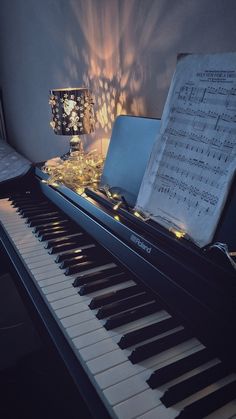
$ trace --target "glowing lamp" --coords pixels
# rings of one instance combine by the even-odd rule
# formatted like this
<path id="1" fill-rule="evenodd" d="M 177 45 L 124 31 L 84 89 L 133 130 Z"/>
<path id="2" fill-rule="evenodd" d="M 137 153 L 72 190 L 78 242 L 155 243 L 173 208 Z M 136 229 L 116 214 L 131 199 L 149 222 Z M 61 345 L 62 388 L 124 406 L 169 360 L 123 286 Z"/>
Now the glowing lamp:
<path id="1" fill-rule="evenodd" d="M 93 133 L 94 129 L 94 114 L 93 105 L 94 103 L 92 95 L 89 89 L 85 88 L 61 88 L 57 89 L 50 90 L 50 99 L 49 104 L 51 105 L 52 113 L 52 118 L 51 125 L 55 133 L 59 135 L 72 135 L 70 142 L 70 155 L 74 152 L 83 153 L 83 144 L 80 135 Z"/>

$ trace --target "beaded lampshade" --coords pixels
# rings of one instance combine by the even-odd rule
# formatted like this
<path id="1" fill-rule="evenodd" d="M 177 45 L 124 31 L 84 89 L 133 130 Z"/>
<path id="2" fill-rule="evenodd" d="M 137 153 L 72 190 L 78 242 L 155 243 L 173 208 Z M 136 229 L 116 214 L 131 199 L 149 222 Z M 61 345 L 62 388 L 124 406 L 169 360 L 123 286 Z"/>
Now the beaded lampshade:
<path id="1" fill-rule="evenodd" d="M 52 111 L 52 118 L 51 125 L 55 133 L 61 135 L 72 135 L 70 142 L 70 153 L 76 151 L 83 152 L 83 145 L 79 135 L 92 133 L 94 130 L 94 114 L 93 105 L 94 103 L 91 91 L 86 88 L 62 88 L 60 89 L 54 89 L 50 91 L 50 103 Z"/>

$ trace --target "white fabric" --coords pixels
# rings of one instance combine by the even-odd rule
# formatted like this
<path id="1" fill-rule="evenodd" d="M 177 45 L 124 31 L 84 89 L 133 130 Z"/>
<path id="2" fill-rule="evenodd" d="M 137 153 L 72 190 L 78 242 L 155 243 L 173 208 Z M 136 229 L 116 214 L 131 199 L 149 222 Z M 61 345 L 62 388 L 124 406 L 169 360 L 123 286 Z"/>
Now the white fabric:
<path id="1" fill-rule="evenodd" d="M 0 139 L 0 182 L 12 179 L 18 176 L 22 175 L 28 171 L 31 165 L 31 162 L 22 156 L 17 152 L 8 144 L 4 141 Z"/>

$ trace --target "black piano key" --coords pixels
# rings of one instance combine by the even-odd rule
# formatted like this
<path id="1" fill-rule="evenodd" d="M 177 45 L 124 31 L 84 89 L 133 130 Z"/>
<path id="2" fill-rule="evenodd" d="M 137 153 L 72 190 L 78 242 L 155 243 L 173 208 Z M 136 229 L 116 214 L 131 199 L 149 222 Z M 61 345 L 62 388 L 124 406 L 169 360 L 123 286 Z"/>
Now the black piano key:
<path id="1" fill-rule="evenodd" d="M 118 343 L 121 349 L 124 349 L 141 342 L 168 331 L 178 326 L 179 326 L 179 322 L 174 318 L 168 318 L 147 326 L 145 326 L 139 329 L 128 333 L 121 337 L 120 341 Z"/>
<path id="2" fill-rule="evenodd" d="M 48 211 L 35 215 L 31 216 L 26 218 L 26 223 L 30 223 L 31 221 L 35 221 L 43 219 L 43 220 L 46 219 L 61 215 L 58 211 L 46 212 Z"/>
<path id="3" fill-rule="evenodd" d="M 72 266 L 72 267 L 78 263 L 82 263 L 82 262 L 90 260 L 91 262 L 91 257 L 89 255 L 83 254 L 79 254 L 81 255 L 74 256 L 74 257 L 70 259 L 66 259 L 60 263 L 59 267 L 60 269 L 64 269 Z"/>
<path id="4" fill-rule="evenodd" d="M 191 333 L 184 329 L 179 331 L 178 331 L 162 338 L 156 340 L 137 347 L 132 352 L 128 357 L 133 364 L 140 362 L 146 359 L 158 354 L 175 346 L 191 338 L 192 337 Z"/>
<path id="5" fill-rule="evenodd" d="M 24 212 L 28 212 L 32 213 L 36 212 L 40 213 L 39 212 L 46 209 L 51 209 L 49 210 L 56 209 L 50 203 L 46 203 L 44 204 L 40 204 L 34 205 L 30 204 L 18 207 L 17 212 L 22 215 L 23 215 Z"/>
<path id="6" fill-rule="evenodd" d="M 30 220 L 33 219 L 35 219 L 35 217 L 39 217 L 45 214 L 54 213 L 58 214 L 58 211 L 55 211 L 55 208 L 50 207 L 46 206 L 48 207 L 38 208 L 37 208 L 33 210 L 20 210 L 19 213 L 23 218 L 26 218 Z"/>
<path id="7" fill-rule="evenodd" d="M 62 220 L 55 221 L 49 222 L 45 221 L 45 222 L 39 225 L 34 227 L 32 230 L 33 233 L 37 234 L 42 232 L 46 229 L 50 229 L 58 227 L 61 228 L 66 226 L 70 224 L 72 222 L 68 219 L 64 219 Z"/>
<path id="8" fill-rule="evenodd" d="M 105 261 L 105 263 L 109 260 L 111 260 L 110 256 L 106 255 L 108 254 L 100 248 L 96 248 L 96 252 L 93 247 L 92 250 L 93 251 L 89 252 L 89 249 L 83 249 L 85 250 L 77 253 L 74 252 L 74 256 L 66 257 L 61 263 L 59 267 L 62 269 L 75 265 L 77 265 L 77 263 L 80 263 L 86 260 L 100 261 Z M 64 256 L 66 256 L 65 253 Z"/>
<path id="9" fill-rule="evenodd" d="M 117 302 L 111 303 L 99 309 L 96 315 L 97 319 L 103 319 L 112 315 L 120 313 L 129 309 L 131 309 L 135 307 L 138 307 L 146 303 L 153 301 L 153 297 L 148 294 L 144 292 L 143 294 L 118 301 Z"/>
<path id="10" fill-rule="evenodd" d="M 63 244 L 57 244 L 50 248 L 48 248 L 48 253 L 50 254 L 54 254 L 63 252 L 69 250 L 75 249 L 79 246 L 83 245 L 84 244 L 89 244 L 89 240 L 91 240 L 87 238 L 83 238 L 83 243 L 81 243 L 82 241 L 82 239 L 78 240 L 78 238 L 75 240 L 72 239 Z"/>
<path id="11" fill-rule="evenodd" d="M 170 364 L 154 371 L 154 372 L 147 381 L 148 385 L 152 388 L 156 388 L 176 378 L 209 361 L 214 357 L 210 351 L 206 349 L 202 349 L 177 361 Z"/>
<path id="12" fill-rule="evenodd" d="M 127 274 L 123 272 L 109 277 L 92 282 L 82 286 L 79 291 L 80 296 L 81 295 L 86 295 L 91 293 L 95 291 L 101 290 L 120 283 L 128 281 L 130 279 L 127 275 Z"/>
<path id="13" fill-rule="evenodd" d="M 11 200 L 11 205 L 16 208 L 25 208 L 29 206 L 38 206 L 46 204 L 50 204 L 49 203 L 48 201 L 36 200 L 35 200 L 30 197 L 29 198 L 23 199 L 15 199 Z"/>
<path id="14" fill-rule="evenodd" d="M 46 242 L 45 241 L 44 248 L 46 249 L 50 249 L 60 245 L 66 244 L 73 241 L 78 248 L 79 245 L 88 244 L 89 240 L 91 243 L 91 239 L 88 236 L 83 233 L 80 232 L 73 235 L 68 234 L 62 237 L 55 239 L 50 240 Z"/>
<path id="15" fill-rule="evenodd" d="M 162 403 L 167 407 L 169 407 L 197 392 L 219 380 L 226 376 L 229 372 L 229 368 L 226 367 L 221 363 L 213 366 L 177 384 L 170 387 L 165 393 L 161 399 Z"/>
<path id="16" fill-rule="evenodd" d="M 64 273 L 67 276 L 77 274 L 85 271 L 89 269 L 96 268 L 104 265 L 109 262 L 109 260 L 104 258 L 102 259 L 104 260 L 95 261 L 97 260 L 89 260 L 79 263 L 75 265 L 70 266 L 67 268 L 66 269 Z"/>
<path id="17" fill-rule="evenodd" d="M 104 279 L 104 278 L 119 274 L 121 271 L 119 267 L 117 266 L 112 267 L 107 269 L 101 269 L 100 271 L 92 272 L 88 274 L 85 273 L 78 277 L 74 280 L 73 285 L 74 287 L 78 287 L 88 283 L 93 282 L 97 280 Z"/>
<path id="18" fill-rule="evenodd" d="M 76 249 L 72 251 L 69 251 L 65 253 L 57 255 L 57 256 L 55 260 L 56 263 L 60 263 L 66 260 L 70 260 L 74 258 L 75 257 L 85 255 L 89 256 L 90 255 L 92 256 L 97 254 L 102 251 L 103 251 L 103 254 L 106 252 L 102 250 L 98 247 L 94 245 L 90 246 L 92 247 L 88 247 L 83 249 Z"/>
<path id="19" fill-rule="evenodd" d="M 230 402 L 236 398 L 236 381 L 234 381 L 200 399 L 185 407 L 179 414 L 176 418 L 181 419 L 196 419 L 203 418 L 213 412 Z"/>
<path id="20" fill-rule="evenodd" d="M 142 286 L 138 285 L 134 285 L 127 288 L 111 292 L 106 293 L 93 298 L 90 303 L 89 305 L 90 309 L 95 309 L 101 307 L 106 304 L 108 304 L 112 302 L 118 301 L 124 298 L 126 298 L 143 293 L 144 290 Z"/>
<path id="21" fill-rule="evenodd" d="M 47 241 L 63 237 L 68 235 L 72 235 L 78 233 L 82 233 L 74 226 L 66 229 L 62 229 L 52 230 L 51 232 L 47 232 L 40 235 L 39 233 L 37 236 L 39 240 L 40 241 Z"/>
<path id="22" fill-rule="evenodd" d="M 58 215 L 56 216 L 52 216 L 47 218 L 42 218 L 28 222 L 27 223 L 29 226 L 30 227 L 42 226 L 43 225 L 47 223 L 47 224 L 55 222 L 59 222 L 65 220 L 62 215 Z"/>
<path id="23" fill-rule="evenodd" d="M 45 227 L 40 227 L 36 230 L 38 231 L 33 231 L 34 235 L 40 239 L 44 234 L 47 234 L 59 232 L 63 232 L 63 233 L 68 230 L 66 230 L 66 225 L 56 225 L 58 226 L 50 227 L 51 226 Z"/>
<path id="24" fill-rule="evenodd" d="M 131 310 L 127 311 L 123 313 L 115 315 L 111 317 L 105 322 L 104 327 L 108 330 L 110 330 L 123 325 L 154 313 L 161 310 L 162 306 L 158 303 L 156 302 L 152 302 L 154 303 L 145 304 L 147 305 Z"/>

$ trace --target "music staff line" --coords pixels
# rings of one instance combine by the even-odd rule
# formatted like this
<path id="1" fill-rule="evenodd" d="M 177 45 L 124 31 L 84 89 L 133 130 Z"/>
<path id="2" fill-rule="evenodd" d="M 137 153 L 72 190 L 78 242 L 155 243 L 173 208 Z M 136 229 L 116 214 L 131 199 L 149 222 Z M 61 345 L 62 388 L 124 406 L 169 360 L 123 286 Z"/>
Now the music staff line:
<path id="1" fill-rule="evenodd" d="M 220 186 L 219 182 L 201 174 L 199 172 L 195 172 L 186 168 L 180 167 L 176 165 L 171 162 L 163 161 L 161 165 L 160 166 L 160 173 L 163 174 L 165 173 L 164 170 L 170 170 L 173 174 L 175 173 L 185 178 L 189 178 L 193 181 L 195 181 L 199 182 L 203 184 L 207 184 L 217 189 L 221 187 Z"/>
<path id="2" fill-rule="evenodd" d="M 153 187 L 156 192 L 167 197 L 165 198 L 169 200 L 174 200 L 177 204 L 181 203 L 185 203 L 189 209 L 196 209 L 200 211 L 199 213 L 205 212 L 209 215 L 213 213 L 216 206 L 219 200 L 218 196 L 211 193 L 206 190 L 202 190 L 192 185 L 189 186 L 188 184 L 182 181 L 177 181 L 174 177 L 166 176 L 159 176 L 159 184 L 154 184 Z"/>
<path id="3" fill-rule="evenodd" d="M 200 160 L 194 157 L 186 157 L 185 155 L 177 154 L 173 151 L 169 150 L 165 150 L 164 157 L 161 161 L 165 161 L 165 159 L 169 159 L 179 163 L 181 163 L 181 165 L 187 165 L 197 168 L 198 170 L 201 169 L 210 172 L 210 174 L 216 174 L 220 176 L 224 176 L 228 174 L 228 165 L 225 165 L 224 169 L 223 167 L 217 165 L 211 166 L 208 161 Z"/>
<path id="4" fill-rule="evenodd" d="M 236 89 L 232 88 L 228 89 L 220 87 L 216 88 L 211 86 L 205 87 L 207 88 L 203 87 L 187 86 L 186 85 L 181 87 L 179 91 L 176 92 L 178 100 L 186 102 L 199 103 L 210 104 L 208 105 L 215 104 L 224 105 L 228 109 L 236 110 Z"/>
<path id="5" fill-rule="evenodd" d="M 215 141 L 215 138 L 210 138 L 205 136 L 205 135 L 194 132 L 190 132 L 182 129 L 178 129 L 169 127 L 167 127 L 166 132 L 168 134 L 178 138 L 182 137 L 182 138 L 186 140 L 186 142 L 191 140 L 205 145 L 212 146 L 217 146 L 217 141 Z M 225 161 L 230 161 L 235 157 L 236 149 L 235 145 L 236 147 L 235 141 L 228 140 L 223 143 L 224 144 L 224 148 L 226 148 L 230 151 L 226 151 L 225 154 L 226 154 Z M 223 149 L 222 152 L 224 151 Z"/>
<path id="6" fill-rule="evenodd" d="M 198 110 L 194 110 L 190 108 L 173 107 L 171 110 L 170 117 L 171 122 L 175 122 L 184 125 L 191 123 L 194 128 L 204 131 L 206 128 L 214 130 L 218 132 L 222 132 L 232 134 L 236 134 L 236 127 L 232 128 L 231 126 L 227 126 L 227 124 L 236 123 L 236 115 L 231 116 L 231 115 L 223 113 L 221 116 L 217 113 L 209 110 L 206 112 L 199 109 Z M 215 119 L 214 123 L 210 122 L 209 119 Z M 179 116 L 184 115 L 185 117 Z M 194 116 L 194 119 L 191 117 Z"/>

